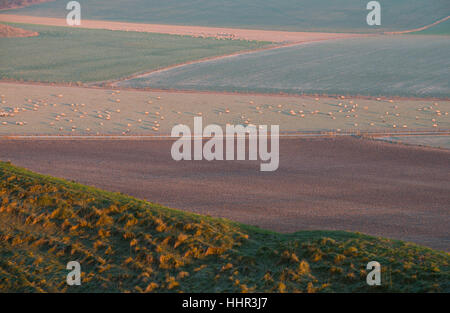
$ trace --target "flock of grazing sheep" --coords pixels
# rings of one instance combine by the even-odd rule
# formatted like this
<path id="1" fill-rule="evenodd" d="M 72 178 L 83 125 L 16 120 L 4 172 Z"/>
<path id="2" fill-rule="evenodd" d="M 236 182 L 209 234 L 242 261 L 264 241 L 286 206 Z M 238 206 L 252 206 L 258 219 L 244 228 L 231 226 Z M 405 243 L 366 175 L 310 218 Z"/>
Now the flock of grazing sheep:
<path id="1" fill-rule="evenodd" d="M 137 102 L 135 106 L 127 106 L 121 107 L 121 90 L 108 91 L 107 102 L 115 104 L 107 109 L 102 105 L 96 106 L 92 103 L 73 103 L 62 94 L 57 94 L 46 98 L 26 98 L 22 105 L 10 103 L 5 95 L 1 94 L 0 121 L 0 126 L 26 126 L 38 115 L 34 114 L 25 117 L 23 113 L 32 111 L 36 112 L 44 108 L 52 108 L 43 112 L 45 121 L 55 134 L 68 134 L 99 135 L 110 134 L 112 128 L 116 134 L 126 135 L 135 133 L 139 131 L 151 134 L 160 134 L 164 133 L 161 128 L 164 122 L 169 128 L 176 125 L 180 119 L 188 122 L 195 116 L 214 116 L 227 124 L 233 124 L 252 125 L 271 122 L 273 124 L 279 123 L 283 130 L 283 120 L 298 119 L 290 122 L 301 127 L 302 120 L 314 117 L 321 123 L 326 123 L 328 130 L 339 132 L 344 130 L 335 127 L 333 121 L 344 120 L 351 130 L 357 131 L 360 129 L 377 131 L 381 127 L 385 129 L 417 129 L 416 125 L 409 125 L 411 112 L 403 119 L 403 114 L 394 100 L 383 100 L 377 97 L 376 101 L 390 104 L 390 109 L 380 113 L 380 108 L 376 108 L 376 103 L 369 108 L 366 101 L 361 106 L 356 99 L 348 99 L 343 96 L 336 99 L 327 112 L 308 104 L 294 104 L 290 105 L 261 103 L 255 100 L 246 100 L 247 105 L 241 105 L 239 112 L 236 108 L 224 107 L 215 111 L 211 108 L 193 112 L 184 112 L 168 101 L 163 101 L 161 96 L 149 96 L 145 104 L 139 104 L 139 108 L 146 109 L 136 115 Z M 421 101 L 413 108 L 416 112 L 415 120 L 421 123 L 421 128 L 436 129 L 441 127 L 448 128 L 448 112 L 443 110 L 447 108 L 446 102 L 442 110 L 438 102 L 426 101 Z M 14 134 L 20 134 L 20 129 L 14 128 Z M 315 102 L 319 103 L 322 99 L 314 98 Z M 379 116 L 374 115 L 374 109 Z M 56 98 L 50 102 L 51 97 Z M 175 115 L 180 117 L 175 120 Z M 361 121 L 360 116 L 364 117 Z"/>

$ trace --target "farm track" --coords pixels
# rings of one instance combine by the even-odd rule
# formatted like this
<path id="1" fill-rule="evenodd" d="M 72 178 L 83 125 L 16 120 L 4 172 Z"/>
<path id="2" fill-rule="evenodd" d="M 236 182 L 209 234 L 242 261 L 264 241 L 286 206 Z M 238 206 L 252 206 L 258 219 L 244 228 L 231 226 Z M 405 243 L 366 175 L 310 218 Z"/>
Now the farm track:
<path id="1" fill-rule="evenodd" d="M 392 35 L 401 34 L 405 34 L 417 32 L 425 30 L 437 25 L 450 19 L 450 16 L 448 16 L 435 22 L 431 24 L 418 28 L 410 30 L 401 31 L 395 32 L 385 32 L 385 34 Z"/>
<path id="2" fill-rule="evenodd" d="M 117 31 L 125 31 L 157 33 L 197 37 L 214 38 L 222 38 L 224 34 L 231 34 L 232 40 L 241 40 L 264 41 L 273 43 L 273 45 L 267 46 L 259 49 L 247 50 L 234 53 L 201 59 L 172 65 L 168 67 L 150 71 L 144 71 L 116 79 L 91 83 L 88 85 L 103 85 L 112 86 L 116 83 L 121 81 L 139 77 L 153 73 L 187 65 L 225 58 L 240 55 L 281 48 L 313 42 L 335 39 L 374 36 L 373 34 L 326 33 L 317 32 L 298 32 L 276 31 L 257 30 L 192 26 L 185 26 L 153 24 L 131 23 L 90 20 L 83 20 L 81 25 L 76 28 L 97 29 L 101 29 Z M 18 15 L 0 14 L 0 22 L 4 22 L 34 24 L 52 26 L 62 26 L 67 27 L 66 19 L 25 16 Z"/>
<path id="3" fill-rule="evenodd" d="M 299 32 L 279 31 L 257 30 L 248 29 L 190 26 L 152 24 L 117 22 L 94 20 L 87 20 L 83 19 L 81 26 L 75 26 L 76 28 L 99 29 L 122 31 L 157 33 L 198 37 L 203 37 L 230 38 L 234 40 L 266 41 L 268 42 L 287 43 L 304 42 L 312 40 L 320 40 L 357 37 L 365 34 L 335 33 L 311 32 Z M 20 23 L 53 26 L 62 26 L 69 27 L 66 23 L 66 19 L 60 18 L 51 18 L 28 16 L 5 14 L 0 14 L 0 22 Z"/>
<path id="4" fill-rule="evenodd" d="M 350 38 L 346 36 L 345 37 L 327 38 L 318 39 L 314 40 L 298 41 L 276 45 L 274 46 L 251 50 L 238 52 L 226 55 L 219 56 L 207 58 L 202 59 L 173 65 L 165 68 L 139 73 L 134 74 L 127 77 L 121 78 L 116 80 L 105 82 L 94 83 L 94 85 L 105 83 L 112 87 L 117 87 L 116 83 L 126 80 L 142 77 L 152 73 L 155 73 L 181 67 L 187 65 L 201 63 L 214 60 L 218 60 L 230 57 L 247 54 L 259 52 L 267 50 L 272 50 L 294 46 L 313 42 L 338 39 Z M 450 16 L 444 18 L 433 23 L 420 28 L 415 29 L 396 32 L 385 32 L 384 35 L 398 35 L 405 34 L 422 31 L 428 29 L 432 27 L 448 20 Z M 380 34 L 354 34 L 351 38 L 360 37 L 376 36 L 380 36 Z M 344 34 L 349 35 L 351 34 Z"/>
<path id="5" fill-rule="evenodd" d="M 317 96 L 317 94 L 296 95 L 279 93 L 238 92 L 216 91 L 209 91 L 171 90 L 156 88 L 138 88 L 120 87 L 116 84 L 122 81 L 140 77 L 153 73 L 189 65 L 241 55 L 255 53 L 266 50 L 272 50 L 314 42 L 347 38 L 380 36 L 382 34 L 369 34 L 302 32 L 272 31 L 209 27 L 168 25 L 154 24 L 130 23 L 89 20 L 83 20 L 83 24 L 77 28 L 100 29 L 156 33 L 161 33 L 177 35 L 212 37 L 216 37 L 219 33 L 227 31 L 235 32 L 234 39 L 257 40 L 268 41 L 273 43 L 273 45 L 251 50 L 242 51 L 225 55 L 204 58 L 150 71 L 144 71 L 127 76 L 111 80 L 95 82 L 81 85 L 76 85 L 69 83 L 56 83 L 22 82 L 13 81 L 14 83 L 35 84 L 43 85 L 96 88 L 111 88 L 125 90 L 174 92 L 213 94 L 241 94 L 275 96 Z M 0 22 L 22 23 L 55 26 L 67 26 L 65 19 L 4 14 L 0 14 Z M 449 16 L 424 27 L 408 31 L 398 32 L 398 34 L 423 30 L 445 21 L 450 18 Z M 389 97 L 390 99 L 407 100 L 423 100 L 423 98 L 407 97 Z M 356 95 L 351 97 L 357 99 L 372 99 L 375 97 L 360 96 Z M 428 97 L 427 100 L 449 100 L 446 98 L 440 98 Z M 339 95 L 332 95 L 322 94 L 331 98 L 339 97 Z M 0 83 L 5 82 L 12 82 L 10 81 L 0 81 Z"/>
<path id="6" fill-rule="evenodd" d="M 271 45 L 264 47 L 256 49 L 241 51 L 229 54 L 199 59 L 178 64 L 176 64 L 166 67 L 149 71 L 145 71 L 117 79 L 107 81 L 95 82 L 88 85 L 95 86 L 106 86 L 112 88 L 118 88 L 117 83 L 128 80 L 143 77 L 153 73 L 161 72 L 176 68 L 182 67 L 188 65 L 196 64 L 205 62 L 223 59 L 231 57 L 255 53 L 269 50 L 273 50 L 295 46 L 309 43 L 314 42 L 328 40 L 332 39 L 319 39 L 317 40 L 312 40 L 301 42 L 288 43 Z"/>

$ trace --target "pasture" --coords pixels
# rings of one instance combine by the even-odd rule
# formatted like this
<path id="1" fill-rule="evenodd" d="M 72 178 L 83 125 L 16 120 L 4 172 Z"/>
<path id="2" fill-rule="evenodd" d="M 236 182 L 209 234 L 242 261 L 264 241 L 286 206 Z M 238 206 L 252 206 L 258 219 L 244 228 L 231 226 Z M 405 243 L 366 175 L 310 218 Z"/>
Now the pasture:
<path id="1" fill-rule="evenodd" d="M 179 124 L 192 125 L 195 116 L 201 115 L 205 124 L 217 124 L 223 127 L 228 123 L 234 125 L 280 125 L 281 132 L 299 132 L 348 131 L 354 133 L 361 131 L 366 132 L 390 132 L 416 130 L 450 130 L 450 101 L 373 99 L 279 96 L 173 92 L 116 90 L 0 83 L 0 112 L 5 112 L 8 116 L 0 116 L 0 135 L 69 135 L 166 135 L 170 133 L 173 126 Z"/>
<path id="2" fill-rule="evenodd" d="M 46 82 L 87 82 L 116 79 L 138 72 L 143 72 L 166 67 L 174 64 L 183 63 L 188 61 L 262 47 L 268 43 L 233 40 L 219 40 L 172 35 L 117 31 L 78 29 L 67 27 L 55 27 L 35 25 L 11 24 L 24 29 L 39 32 L 39 36 L 30 38 L 0 38 L 0 79 L 7 79 Z"/>
<path id="3" fill-rule="evenodd" d="M 448 0 L 406 0 L 384 1 L 382 5 L 382 25 L 378 27 L 369 27 L 366 22 L 366 5 L 368 1 L 350 0 L 302 0 L 298 1 L 286 0 L 251 1 L 191 0 L 168 0 L 164 1 L 152 0 L 131 0 L 126 2 L 117 0 L 83 0 L 82 5 L 82 18 L 89 19 L 164 24 L 209 26 L 296 31 L 366 32 L 411 29 L 424 26 L 442 18 L 449 14 Z M 65 9 L 67 0 L 57 0 L 55 1 L 36 5 L 21 9 L 7 11 L 4 13 L 64 18 L 67 13 Z"/>
<path id="4" fill-rule="evenodd" d="M 148 87 L 167 89 L 273 93 L 382 96 L 423 97 L 450 98 L 450 82 L 448 78 L 450 74 L 450 42 L 447 36 L 436 36 L 402 35 L 388 36 L 380 36 L 311 43 L 279 49 L 264 51 L 193 64 L 162 71 L 126 81 L 120 82 L 118 86 L 143 88 Z"/>

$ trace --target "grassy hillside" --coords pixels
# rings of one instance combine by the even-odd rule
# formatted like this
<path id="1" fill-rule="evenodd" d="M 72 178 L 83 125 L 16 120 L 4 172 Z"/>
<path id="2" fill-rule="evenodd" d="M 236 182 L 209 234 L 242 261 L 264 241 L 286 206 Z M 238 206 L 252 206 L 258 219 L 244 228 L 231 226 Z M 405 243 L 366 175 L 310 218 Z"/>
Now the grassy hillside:
<path id="1" fill-rule="evenodd" d="M 115 79 L 138 72 L 156 69 L 192 60 L 261 47 L 267 43 L 240 41 L 206 39 L 183 36 L 102 30 L 75 29 L 67 27 L 57 27 L 16 24 L 10 24 L 21 28 L 39 32 L 40 36 L 31 38 L 0 38 L 0 79 L 19 79 L 49 82 L 74 82 L 81 81 L 85 82 L 103 80 Z"/>
<path id="2" fill-rule="evenodd" d="M 321 42 L 262 52 L 189 65 L 122 82 L 123 86 L 164 88 L 171 89 L 258 92 L 267 93 L 324 94 L 377 96 L 450 97 L 450 83 L 448 79 L 450 64 L 450 42 L 446 36 L 426 36 L 382 36 Z"/>
<path id="3" fill-rule="evenodd" d="M 450 8 L 447 0 L 406 0 L 382 1 L 382 25 L 378 27 L 369 27 L 366 22 L 367 11 L 366 6 L 369 1 L 353 0 L 232 0 L 225 1 L 219 0 L 131 0 L 127 1 L 111 0 L 82 0 L 82 17 L 88 19 L 96 19 L 120 21 L 188 25 L 244 27 L 242 28 L 324 31 L 351 31 L 362 32 L 386 30 L 412 29 L 430 24 L 450 14 Z M 56 0 L 56 1 L 16 10 L 9 11 L 9 13 L 16 14 L 57 17 L 64 18 L 67 13 L 65 9 L 67 0 Z"/>
<path id="4" fill-rule="evenodd" d="M 152 292 L 256 292 L 260 291 L 277 292 L 372 292 L 382 291 L 389 292 L 450 291 L 449 254 L 403 242 L 344 232 L 310 231 L 284 235 L 261 230 L 221 219 L 215 219 L 174 210 L 119 194 L 107 192 L 65 181 L 32 173 L 5 163 L 0 164 L 0 291 L 59 292 L 107 292 L 111 291 Z M 373 260 L 381 262 L 383 271 L 382 286 L 375 288 L 366 286 L 366 264 Z M 65 285 L 66 265 L 71 260 L 80 261 L 82 272 L 82 285 L 75 287 Z"/>

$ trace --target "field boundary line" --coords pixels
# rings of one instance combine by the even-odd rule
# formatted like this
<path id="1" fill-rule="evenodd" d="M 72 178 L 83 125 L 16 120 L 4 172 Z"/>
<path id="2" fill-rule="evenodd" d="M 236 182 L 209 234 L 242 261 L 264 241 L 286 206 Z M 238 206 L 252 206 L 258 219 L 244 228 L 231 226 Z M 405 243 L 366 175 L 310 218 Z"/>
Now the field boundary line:
<path id="1" fill-rule="evenodd" d="M 404 34 L 416 32 L 422 31 L 428 29 L 432 27 L 448 20 L 449 18 L 450 20 L 450 16 L 448 16 L 446 17 L 441 19 L 433 23 L 419 28 L 408 30 L 393 32 L 385 32 L 383 33 L 389 35 Z"/>
<path id="2" fill-rule="evenodd" d="M 114 88 L 118 87 L 116 84 L 123 81 L 139 78 L 177 68 L 180 68 L 185 66 L 223 59 L 228 58 L 257 53 L 265 51 L 269 51 L 314 43 L 318 42 L 355 38 L 381 36 L 376 34 L 363 34 L 350 37 L 342 37 L 328 38 L 309 40 L 285 43 L 274 45 L 269 44 L 266 46 L 259 48 L 234 52 L 229 54 L 203 58 L 172 65 L 165 67 L 148 71 L 141 72 L 130 75 L 122 78 L 104 81 L 90 83 L 87 85 L 105 85 Z M 275 42 L 271 43 L 274 44 Z"/>
<path id="3" fill-rule="evenodd" d="M 322 94 L 304 93 L 300 94 L 288 93 L 269 93 L 247 92 L 217 91 L 194 90 L 174 89 L 140 88 L 117 87 L 82 84 L 78 85 L 75 83 L 54 83 L 31 81 L 1 80 L 0 78 L 0 84 L 10 84 L 36 86 L 62 88 L 81 88 L 97 90 L 113 91 L 117 90 L 135 92 L 149 92 L 173 94 L 195 94 L 214 95 L 237 96 L 249 96 L 280 97 L 303 98 L 313 98 L 317 97 L 329 99 L 345 100 L 346 99 L 353 99 L 385 101 L 391 100 L 406 101 L 450 101 L 450 98 L 424 97 L 413 97 L 391 96 L 370 96 L 360 95 Z"/>
<path id="4" fill-rule="evenodd" d="M 19 23 L 52 26 L 59 26 L 76 28 L 112 30 L 133 32 L 156 33 L 207 38 L 215 38 L 235 40 L 260 41 L 277 42 L 279 43 L 300 41 L 307 36 L 325 37 L 336 36 L 346 36 L 351 37 L 355 35 L 363 35 L 365 34 L 351 33 L 313 32 L 284 31 L 272 30 L 265 30 L 225 27 L 196 26 L 186 25 L 156 24 L 95 20 L 83 19 L 80 26 L 68 26 L 65 18 L 55 18 L 8 14 L 0 14 L 0 22 Z"/>
<path id="5" fill-rule="evenodd" d="M 180 137 L 173 137 L 168 134 L 163 134 L 161 135 L 6 135 L 0 136 L 0 140 L 79 140 L 178 140 Z M 397 137 L 420 136 L 450 136 L 450 130 L 446 131 L 421 131 L 417 132 L 413 131 L 407 132 L 366 132 L 362 131 L 348 132 L 312 132 L 308 133 L 304 132 L 286 133 L 282 133 L 279 135 L 280 139 L 293 138 L 327 138 L 351 136 L 370 137 L 376 138 L 381 137 L 388 137 L 393 136 Z M 192 136 L 193 138 L 209 139 L 212 137 L 196 136 Z M 231 136 L 219 136 L 215 137 L 223 140 Z M 247 138 L 247 136 L 233 136 L 233 138 Z"/>

